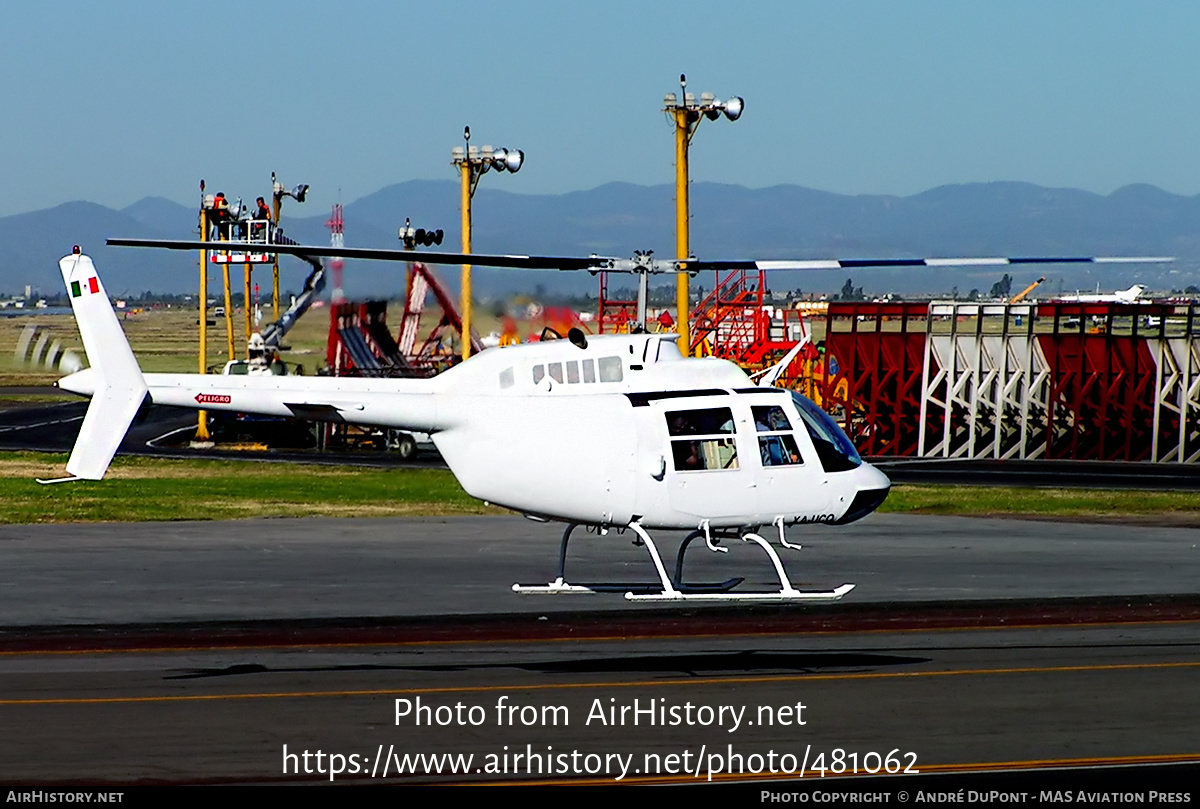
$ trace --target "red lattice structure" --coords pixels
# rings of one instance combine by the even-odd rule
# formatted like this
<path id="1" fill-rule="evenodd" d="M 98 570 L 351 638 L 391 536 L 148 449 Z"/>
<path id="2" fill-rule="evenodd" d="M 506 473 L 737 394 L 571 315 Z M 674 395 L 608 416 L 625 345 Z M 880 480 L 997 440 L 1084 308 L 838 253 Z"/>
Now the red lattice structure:
<path id="1" fill-rule="evenodd" d="M 837 417 L 862 453 L 874 456 L 1200 462 L 1200 308 L 1195 304 L 964 304 L 946 303 L 832 303 L 825 317 L 825 355 L 813 377 L 816 401 Z"/>
<path id="2" fill-rule="evenodd" d="M 462 339 L 462 321 L 452 298 L 436 276 L 423 264 L 415 262 L 410 266 L 404 310 L 397 336 L 393 337 L 386 322 L 387 301 L 379 301 L 335 303 L 331 305 L 326 361 L 331 374 L 337 376 L 377 376 L 394 377 L 431 376 L 453 363 L 457 354 L 451 347 L 453 338 Z M 431 292 L 441 309 L 440 319 L 418 347 L 417 340 L 426 299 Z M 470 337 L 474 353 L 484 350 L 479 336 L 472 330 Z"/>
<path id="3" fill-rule="evenodd" d="M 874 456 L 909 456 L 917 454 L 918 428 L 921 418 L 922 386 L 928 307 L 923 303 L 873 303 L 848 302 L 830 304 L 826 313 L 825 344 L 822 373 L 817 376 L 818 401 L 824 409 L 839 419 L 861 453 Z M 897 324 L 897 328 L 884 328 L 885 323 Z"/>
<path id="4" fill-rule="evenodd" d="M 1173 307 L 1121 304 L 1050 303 L 1038 306 L 1039 319 L 1052 319 L 1054 331 L 1036 336 L 1050 370 L 1050 392 L 1047 417 L 1053 429 L 1049 430 L 1045 455 L 1049 458 L 1137 461 L 1152 460 L 1157 437 L 1168 442 L 1179 429 L 1178 419 L 1154 417 L 1160 367 L 1153 354 L 1154 344 L 1138 326 L 1156 317 L 1161 327 L 1148 330 L 1152 336 L 1159 337 Z M 1128 332 L 1117 333 L 1116 322 L 1120 319 L 1127 319 L 1132 327 Z"/>
<path id="5" fill-rule="evenodd" d="M 690 331 L 692 356 L 711 355 L 731 360 L 749 372 L 760 371 L 779 361 L 793 348 L 809 336 L 808 325 L 799 311 L 780 306 L 772 306 L 767 299 L 764 271 L 735 270 L 725 274 L 717 273 L 714 289 L 692 310 Z M 798 378 L 801 362 L 812 356 L 799 357 L 785 372 L 779 384 L 786 386 Z"/>
<path id="6" fill-rule="evenodd" d="M 636 325 L 637 313 L 637 301 L 623 298 L 613 298 L 609 288 L 609 273 L 601 270 L 598 274 L 599 280 L 599 299 L 597 323 L 597 329 L 600 334 L 628 333 L 632 325 Z M 625 274 L 624 278 L 631 278 Z"/>

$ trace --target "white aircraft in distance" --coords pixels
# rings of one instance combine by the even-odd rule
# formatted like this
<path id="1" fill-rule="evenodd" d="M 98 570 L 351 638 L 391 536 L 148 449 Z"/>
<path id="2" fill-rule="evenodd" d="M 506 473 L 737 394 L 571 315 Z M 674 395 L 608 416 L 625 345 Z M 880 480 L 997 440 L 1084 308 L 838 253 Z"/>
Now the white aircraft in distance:
<path id="1" fill-rule="evenodd" d="M 91 367 L 59 380 L 59 388 L 93 397 L 67 466 L 68 480 L 102 478 L 121 439 L 143 403 L 286 416 L 427 432 L 468 494 L 539 520 L 564 522 L 557 579 L 544 586 L 513 586 L 522 593 L 624 591 L 629 599 L 837 600 L 852 590 L 852 583 L 821 592 L 799 591 L 792 586 L 776 551 L 757 531 L 772 525 L 783 548 L 798 549 L 785 538 L 785 526 L 810 523 L 848 524 L 874 511 L 889 494 L 889 478 L 862 459 L 834 421 L 808 399 L 786 390 L 756 386 L 736 364 L 720 359 L 684 359 L 675 343 L 677 335 L 647 334 L 588 336 L 573 328 L 567 338 L 487 350 L 431 379 L 410 379 L 279 376 L 275 377 L 141 373 L 91 260 L 77 248 L 59 262 Z M 658 580 L 653 585 L 573 584 L 565 579 L 565 560 L 570 535 L 579 526 L 602 533 L 630 531 L 648 551 Z M 707 586 L 683 582 L 683 552 L 699 537 L 711 551 L 726 552 L 719 540 L 736 537 L 763 548 L 778 575 L 779 590 L 765 593 L 732 593 L 740 577 Z M 587 267 L 616 259 L 565 259 L 340 249 L 338 255 L 488 266 Z M 674 576 L 669 575 L 649 530 L 689 530 L 678 550 Z M 334 248 L 277 245 L 278 251 L 316 256 Z M 688 270 L 732 264 L 686 260 Z M 174 242 L 178 249 L 212 248 L 212 243 Z M 642 254 L 642 271 L 653 264 Z M 903 258 L 904 267 L 924 261 Z M 859 261 L 838 266 L 870 266 Z"/>
<path id="2" fill-rule="evenodd" d="M 1147 287 L 1141 284 L 1135 284 L 1129 288 L 1109 293 L 1079 294 L 1056 297 L 1055 301 L 1077 303 L 1136 303 Z"/>

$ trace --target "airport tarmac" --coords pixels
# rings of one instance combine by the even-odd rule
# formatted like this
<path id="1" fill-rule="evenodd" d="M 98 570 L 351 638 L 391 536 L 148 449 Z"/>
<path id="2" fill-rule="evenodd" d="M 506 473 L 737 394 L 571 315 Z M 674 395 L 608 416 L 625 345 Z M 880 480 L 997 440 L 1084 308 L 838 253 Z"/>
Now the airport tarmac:
<path id="1" fill-rule="evenodd" d="M 673 783 L 767 777 L 793 779 L 802 760 L 848 771 L 896 764 L 929 773 L 1200 763 L 1200 655 L 1199 534 L 1192 529 L 883 515 L 849 526 L 795 531 L 805 550 L 782 557 L 800 589 L 858 584 L 839 606 L 630 606 L 619 596 L 518 596 L 508 589 L 513 581 L 546 582 L 554 573 L 560 528 L 511 517 L 362 520 L 313 519 L 185 523 L 15 526 L 0 527 L 0 723 L 0 784 L 266 783 L 328 780 L 331 760 L 345 767 L 335 780 L 362 783 L 491 781 L 613 783 L 624 761 L 623 783 Z M 612 534 L 574 539 L 568 570 L 586 578 L 650 579 L 646 550 Z M 760 550 L 735 543 L 728 557 L 693 547 L 687 567 L 698 579 L 750 573 L 745 586 L 767 590 L 771 573 Z M 416 763 L 413 754 L 476 756 Z M 1154 768 L 1137 770 L 1153 789 Z M 406 626 L 437 629 L 405 635 Z"/>
<path id="2" fill-rule="evenodd" d="M 0 526 L 3 572 L 0 576 L 0 624 L 28 625 L 417 615 L 630 608 L 619 595 L 518 596 L 509 590 L 513 583 L 546 583 L 555 577 L 562 526 L 502 516 L 405 519 L 279 519 L 208 522 Z M 782 558 L 797 589 L 825 590 L 847 582 L 857 584 L 844 603 L 945 600 L 1016 599 L 1196 593 L 1200 568 L 1200 532 L 1188 528 L 897 515 L 884 514 L 842 528 L 818 525 L 789 529 L 790 540 L 805 545 L 800 552 L 782 551 Z M 599 536 L 578 529 L 572 537 L 567 577 L 576 580 L 654 581 L 647 549 L 632 545 L 632 533 Z M 720 580 L 732 575 L 749 576 L 740 589 L 770 590 L 774 573 L 758 547 L 726 539 L 729 554 L 715 554 L 694 542 L 684 564 L 687 579 Z M 681 534 L 664 534 L 656 539 L 669 567 Z"/>

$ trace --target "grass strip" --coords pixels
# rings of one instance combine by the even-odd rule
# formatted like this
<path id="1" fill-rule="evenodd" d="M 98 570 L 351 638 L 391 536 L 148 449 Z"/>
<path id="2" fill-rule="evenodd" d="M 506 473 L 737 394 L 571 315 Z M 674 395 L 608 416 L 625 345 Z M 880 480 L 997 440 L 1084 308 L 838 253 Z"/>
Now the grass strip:
<path id="1" fill-rule="evenodd" d="M 178 460 L 118 456 L 103 482 L 80 481 L 49 486 L 38 484 L 34 478 L 62 477 L 67 456 L 26 453 L 2 453 L 0 461 L 0 523 L 194 520 L 311 516 L 351 517 L 422 516 L 503 513 L 468 496 L 448 471 L 432 469 L 380 469 L 355 467 L 213 460 Z"/>
<path id="2" fill-rule="evenodd" d="M 932 484 L 896 485 L 879 511 L 883 513 L 900 513 L 969 516 L 996 516 L 1097 521 L 1128 519 L 1137 522 L 1153 520 L 1168 524 L 1200 524 L 1200 496 L 1193 492 L 1093 489 L 1026 488 L 1022 487 L 951 486 Z"/>
<path id="3" fill-rule="evenodd" d="M 388 469 L 233 460 L 182 460 L 140 457 L 117 457 L 104 481 L 43 486 L 34 479 L 62 477 L 66 454 L 0 453 L 0 523 L 192 520 L 310 516 L 351 517 L 428 516 L 506 513 L 468 496 L 449 471 L 433 469 Z M 880 513 L 1147 522 L 1200 526 L 1200 498 L 1194 493 L 905 484 L 894 486 Z"/>

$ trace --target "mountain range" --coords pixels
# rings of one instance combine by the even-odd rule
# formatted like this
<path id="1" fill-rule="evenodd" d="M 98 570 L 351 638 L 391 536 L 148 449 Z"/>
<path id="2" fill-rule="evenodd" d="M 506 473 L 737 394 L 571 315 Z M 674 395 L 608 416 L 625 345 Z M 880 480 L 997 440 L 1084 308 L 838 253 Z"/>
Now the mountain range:
<path id="1" fill-rule="evenodd" d="M 700 182 L 691 185 L 691 252 L 702 259 L 853 258 L 1016 255 L 1170 255 L 1179 259 L 1172 265 L 1045 267 L 1051 282 L 1067 290 L 1126 287 L 1135 282 L 1163 291 L 1200 283 L 1200 198 L 1174 195 L 1149 185 L 1128 185 L 1108 195 L 1015 182 L 946 185 L 911 196 L 843 195 L 790 185 L 758 189 Z M 104 246 L 106 237 L 195 238 L 197 210 L 159 197 L 147 197 L 119 211 L 83 200 L 0 218 L 0 292 L 17 293 L 28 284 L 46 294 L 60 290 L 56 261 L 76 243 L 92 255 L 114 294 L 194 291 L 197 287 L 196 254 Z M 593 189 L 557 195 L 517 194 L 480 185 L 473 202 L 473 249 L 481 253 L 627 256 L 646 248 L 668 257 L 674 252 L 674 187 L 611 183 Z M 358 247 L 399 247 L 397 228 L 410 218 L 413 226 L 445 230 L 442 250 L 458 251 L 460 240 L 457 182 L 415 180 L 391 185 L 344 206 L 345 244 Z M 869 294 L 987 290 L 1003 273 L 987 270 L 855 270 L 855 283 Z M 476 270 L 475 286 L 481 296 L 533 289 L 536 285 L 578 292 L 597 289 L 590 275 Z M 347 261 L 346 288 L 353 295 L 395 294 L 404 287 L 401 265 Z M 328 244 L 327 215 L 286 199 L 282 222 L 288 235 L 304 243 Z M 772 275 L 771 288 L 835 293 L 846 280 L 846 271 Z M 284 287 L 298 289 L 306 273 L 305 265 L 291 257 L 283 263 Z M 1017 289 L 1024 286 L 1025 268 L 1012 268 Z M 456 286 L 457 268 L 446 268 L 443 275 Z"/>

